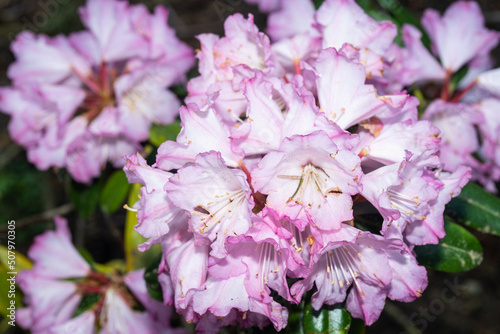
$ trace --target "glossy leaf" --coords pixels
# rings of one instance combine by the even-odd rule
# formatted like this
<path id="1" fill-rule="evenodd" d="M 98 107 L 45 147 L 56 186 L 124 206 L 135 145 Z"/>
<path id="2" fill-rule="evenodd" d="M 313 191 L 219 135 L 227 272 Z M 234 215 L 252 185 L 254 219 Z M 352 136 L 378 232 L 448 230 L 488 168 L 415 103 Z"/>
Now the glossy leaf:
<path id="1" fill-rule="evenodd" d="M 304 333 L 320 333 L 343 334 L 349 333 L 352 317 L 343 305 L 339 304 L 331 306 L 324 305 L 322 309 L 318 311 L 314 310 L 311 304 L 307 303 L 304 308 L 303 320 L 304 328 Z"/>
<path id="2" fill-rule="evenodd" d="M 106 182 L 101 192 L 100 197 L 100 205 L 102 210 L 107 213 L 113 213 L 121 207 L 122 207 L 125 202 L 130 186 L 126 177 L 125 173 L 121 170 L 117 170 L 112 174 Z"/>
<path id="3" fill-rule="evenodd" d="M 445 224 L 446 236 L 436 245 L 427 245 L 414 247 L 417 254 L 417 259 L 419 263 L 437 270 L 447 272 L 461 272 L 470 270 L 481 264 L 483 257 L 483 253 L 481 245 L 477 239 L 468 231 L 459 225 L 446 220 Z"/>
<path id="4" fill-rule="evenodd" d="M 154 145 L 158 147 L 164 142 L 168 140 L 172 140 L 175 141 L 181 129 L 180 123 L 176 121 L 177 122 L 167 125 L 158 125 L 154 124 L 151 128 L 149 141 Z"/>
<path id="5" fill-rule="evenodd" d="M 147 267 L 144 273 L 144 279 L 146 283 L 147 290 L 150 296 L 158 301 L 163 302 L 163 295 L 161 286 L 158 280 L 158 270 L 159 264 L 161 260 L 161 255 L 157 255 L 156 259 Z"/>
<path id="6" fill-rule="evenodd" d="M 304 307 L 305 305 L 304 299 L 302 299 L 301 303 L 297 305 L 291 303 L 288 307 L 289 313 L 288 324 L 285 331 L 289 334 L 305 334 L 303 322 Z"/>
<path id="7" fill-rule="evenodd" d="M 496 235 L 500 235 L 500 198 L 497 197 L 487 192 L 481 187 L 473 183 L 468 183 L 462 190 L 461 194 L 450 202 L 446 207 L 446 213 L 455 219 L 459 222 L 476 229 L 482 232 Z"/>

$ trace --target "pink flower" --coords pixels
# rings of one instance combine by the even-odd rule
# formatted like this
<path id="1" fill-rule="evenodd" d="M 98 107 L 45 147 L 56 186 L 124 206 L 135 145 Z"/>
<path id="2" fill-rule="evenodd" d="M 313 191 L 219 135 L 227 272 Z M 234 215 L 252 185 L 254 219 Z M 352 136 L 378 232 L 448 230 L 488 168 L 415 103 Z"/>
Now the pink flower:
<path id="1" fill-rule="evenodd" d="M 446 170 L 453 171 L 460 165 L 471 165 L 473 160 L 471 154 L 477 151 L 479 147 L 479 143 L 477 139 L 476 131 L 474 126 L 483 122 L 483 116 L 467 104 L 445 102 L 441 100 L 436 100 L 428 106 L 423 116 L 426 119 L 430 120 L 434 125 L 440 129 L 442 141 L 441 148 L 441 159 Z"/>
<path id="2" fill-rule="evenodd" d="M 402 109 L 408 95 L 377 96 L 375 86 L 365 84 L 366 76 L 364 66 L 347 58 L 344 54 L 338 52 L 332 48 L 323 50 L 319 56 L 315 65 L 315 69 L 317 73 L 316 86 L 317 84 L 319 104 L 321 109 L 329 119 L 337 123 L 341 128 L 346 129 L 353 125 L 378 114 L 390 112 L 395 114 Z"/>
<path id="3" fill-rule="evenodd" d="M 170 225 L 174 225 L 186 220 L 186 216 L 183 211 L 175 207 L 168 198 L 166 193 L 163 188 L 172 174 L 161 169 L 149 167 L 143 157 L 138 154 L 134 154 L 127 157 L 127 163 L 124 170 L 130 183 L 138 183 L 142 185 L 141 190 L 141 199 L 134 205 L 133 209 L 137 209 L 138 224 L 134 227 L 137 232 L 149 240 L 138 247 L 142 251 L 148 250 L 150 246 L 161 242 L 170 229 Z"/>
<path id="4" fill-rule="evenodd" d="M 28 328 L 35 332 L 41 333 L 57 325 L 69 320 L 81 301 L 82 296 L 74 282 L 60 280 L 78 278 L 87 276 L 90 272 L 90 267 L 74 247 L 71 242 L 71 237 L 66 220 L 56 217 L 56 231 L 48 231 L 36 238 L 34 243 L 28 251 L 28 255 L 34 262 L 32 269 L 20 272 L 18 276 L 18 282 L 25 295 L 25 302 L 29 306 L 18 310 L 18 320 L 22 327 Z"/>
<path id="5" fill-rule="evenodd" d="M 422 20 L 422 24 L 427 31 L 433 43 L 433 50 L 438 56 L 445 70 L 451 72 L 455 72 L 474 58 L 488 53 L 493 49 L 500 39 L 500 34 L 489 30 L 484 27 L 484 20 L 479 6 L 476 2 L 470 1 L 460 1 L 452 4 L 441 18 L 438 12 L 432 9 L 427 9 L 424 13 Z"/>
<path id="6" fill-rule="evenodd" d="M 363 232 L 344 224 L 339 230 L 326 232 L 322 235 L 325 246 L 311 255 L 311 264 L 312 272 L 310 276 L 294 284 L 291 289 L 291 293 L 298 299 L 315 284 L 319 290 L 312 295 L 312 306 L 318 311 L 323 304 L 332 305 L 346 300 L 347 290 L 352 286 L 347 297 L 346 305 L 349 312 L 355 317 L 363 319 L 367 325 L 372 324 L 379 316 L 384 306 L 386 297 L 399 298 L 406 301 L 410 301 L 418 297 L 425 288 L 427 283 L 425 269 L 418 266 L 413 256 L 409 254 L 400 241 L 396 240 L 387 240 L 367 232 Z M 404 264 L 405 271 L 409 275 L 401 276 L 395 272 Z"/>
<path id="7" fill-rule="evenodd" d="M 242 171 L 226 168 L 220 154 L 212 151 L 208 153 L 197 155 L 193 165 L 189 165 L 182 168 L 174 175 L 164 187 L 170 200 L 178 207 L 188 211 L 190 215 L 190 230 L 194 232 L 196 239 L 204 239 L 212 245 L 211 255 L 217 257 L 224 257 L 226 253 L 224 246 L 228 236 L 244 234 L 251 225 L 251 213 L 254 203 L 245 175 Z"/>
<path id="8" fill-rule="evenodd" d="M 401 62 L 401 68 L 399 80 L 404 86 L 421 81 L 438 80 L 443 81 L 446 75 L 445 71 L 435 58 L 430 53 L 421 42 L 422 33 L 415 27 L 407 24 L 402 27 L 403 36 L 402 37 L 406 47 L 402 49 Z"/>
<path id="9" fill-rule="evenodd" d="M 279 218 L 286 217 L 292 220 L 301 230 L 310 223 L 323 230 L 339 229 L 342 222 L 352 219 L 352 200 L 351 196 L 359 192 L 359 181 L 361 177 L 360 162 L 358 157 L 344 147 L 340 141 L 335 144 L 323 131 L 318 131 L 306 136 L 297 135 L 284 140 L 278 152 L 272 152 L 264 157 L 258 167 L 252 173 L 253 184 L 255 189 L 264 194 L 268 194 L 267 205 Z"/>
<path id="10" fill-rule="evenodd" d="M 52 38 L 25 33 L 20 34 L 11 46 L 17 60 L 10 66 L 9 75 L 15 86 L 0 89 L 0 108 L 11 116 L 9 128 L 13 138 L 27 149 L 29 160 L 42 170 L 51 167 L 65 167 L 76 181 L 87 183 L 98 176 L 108 161 L 116 167 L 124 166 L 121 157 L 141 149 L 141 143 L 149 138 L 149 131 L 152 123 L 167 124 L 175 120 L 180 103 L 174 94 L 167 89 L 171 85 L 182 81 L 186 72 L 193 63 L 190 48 L 175 38 L 173 30 L 166 25 L 167 10 L 158 7 L 153 15 L 149 14 L 143 5 L 129 6 L 127 2 L 112 0 L 90 0 L 80 12 L 83 21 L 88 30 L 74 33 L 68 37 L 58 36 Z"/>
<path id="11" fill-rule="evenodd" d="M 314 36 L 314 30 L 313 26 L 314 20 L 314 15 L 315 11 L 313 2 L 308 0 L 299 0 L 292 3 L 285 1 L 280 1 L 283 2 L 281 9 L 270 14 L 268 18 L 267 33 L 274 42 L 303 33 L 310 33 Z"/>
<path id="12" fill-rule="evenodd" d="M 325 0 L 316 13 L 316 20 L 323 37 L 323 48 L 334 47 L 332 48 L 340 49 L 344 43 L 349 43 L 358 48 L 368 48 L 380 55 L 384 54 L 392 43 L 394 38 L 397 34 L 397 28 L 391 21 L 385 21 L 379 22 L 368 16 L 354 0 Z"/>

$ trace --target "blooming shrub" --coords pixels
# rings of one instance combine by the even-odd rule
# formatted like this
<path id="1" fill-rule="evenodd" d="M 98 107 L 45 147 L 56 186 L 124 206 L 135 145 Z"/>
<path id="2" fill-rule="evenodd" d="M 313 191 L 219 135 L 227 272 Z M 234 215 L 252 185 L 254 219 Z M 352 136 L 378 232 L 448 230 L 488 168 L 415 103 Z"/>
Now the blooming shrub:
<path id="1" fill-rule="evenodd" d="M 187 106 L 180 108 L 182 129 L 176 141 L 167 141 L 159 147 L 155 163 L 151 168 L 139 154 L 130 155 L 125 169 L 130 181 L 142 184 L 141 199 L 135 206 L 139 223 L 135 229 L 149 240 L 140 247 L 144 251 L 153 244 L 161 243 L 163 251 L 160 276 L 175 288 L 175 308 L 189 321 L 197 322 L 199 331 L 214 331 L 222 325 L 241 323 L 245 326 L 264 326 L 269 319 L 278 331 L 287 325 L 288 312 L 276 297 L 298 304 L 306 291 L 316 288 L 311 300 L 314 308 L 346 302 L 348 312 L 370 325 L 378 318 L 386 298 L 408 302 L 420 296 L 427 284 L 426 270 L 417 264 L 412 248 L 416 245 L 435 244 L 444 236 L 443 213 L 445 204 L 458 194 L 470 177 L 470 169 L 461 166 L 453 173 L 443 171 L 439 157 L 440 131 L 429 122 L 417 120 L 417 100 L 400 90 L 381 95 L 374 85 L 384 81 L 383 71 L 388 51 L 396 34 L 396 27 L 390 22 L 377 22 L 363 14 L 358 20 L 365 22 L 344 33 L 345 19 L 363 12 L 353 1 L 326 1 L 315 14 L 315 24 L 306 31 L 273 44 L 253 23 L 253 18 L 235 14 L 225 21 L 225 37 L 207 34 L 198 36 L 203 48 L 198 54 L 200 75 L 188 83 Z M 370 232 L 363 227 L 362 217 L 369 212 L 381 217 Z M 337 17 L 333 14 L 338 11 L 346 14 Z M 288 279 L 296 279 L 290 288 Z"/>
<path id="2" fill-rule="evenodd" d="M 126 2 L 111 0 L 90 0 L 79 12 L 86 30 L 66 36 L 49 37 L 25 31 L 18 35 L 11 48 L 17 60 L 7 70 L 13 86 L 0 88 L 0 109 L 10 115 L 9 131 L 13 139 L 27 150 L 29 160 L 39 169 L 45 170 L 50 167 L 65 167 L 76 181 L 87 183 L 100 174 L 102 169 L 109 160 L 115 167 L 123 166 L 122 156 L 141 149 L 141 143 L 149 138 L 151 123 L 168 124 L 175 120 L 180 102 L 176 96 L 166 88 L 176 83 L 182 82 L 186 72 L 193 65 L 192 50 L 175 37 L 175 33 L 166 23 L 168 12 L 163 7 L 157 7 L 153 15 L 142 5 L 129 6 Z"/>
<path id="3" fill-rule="evenodd" d="M 28 159 L 40 169 L 66 167 L 73 179 L 90 185 L 108 161 L 123 170 L 130 185 L 112 176 L 100 194 L 100 202 L 119 193 L 118 203 L 129 197 L 124 247 L 126 263 L 97 264 L 74 249 L 66 220 L 56 217 L 56 229 L 37 237 L 28 254 L 35 264 L 18 275 L 25 306 L 16 312 L 18 324 L 34 333 L 182 333 L 190 329 L 205 333 L 217 333 L 226 326 L 284 329 L 308 306 L 319 312 L 339 308 L 369 326 L 379 318 L 387 299 L 408 303 L 420 297 L 428 285 L 427 266 L 449 271 L 464 271 L 480 264 L 482 248 L 473 235 L 453 222 L 451 218 L 486 232 L 500 235 L 497 197 L 465 186 L 471 178 L 493 193 L 500 178 L 498 74 L 488 55 L 498 42 L 500 34 L 485 28 L 479 7 L 474 2 L 455 2 L 442 16 L 434 10 L 425 11 L 421 28 L 373 18 L 353 0 L 324 0 L 319 7 L 310 1 L 247 1 L 269 15 L 266 33 L 260 31 L 251 15 L 233 14 L 224 21 L 224 35 L 199 34 L 198 74 L 187 82 L 184 104 L 167 88 L 183 81 L 194 60 L 191 49 L 166 24 L 167 10 L 158 6 L 151 15 L 144 6 L 113 0 L 89 0 L 79 13 L 87 30 L 55 38 L 23 31 L 11 46 L 16 58 L 8 73 L 13 86 L 0 88 L 0 108 L 11 116 L 9 128 L 12 137 L 28 151 Z M 153 154 L 146 156 L 141 146 L 150 138 L 151 124 L 172 124 L 179 116 L 181 127 L 175 140 L 162 140 Z M 172 329 L 173 308 L 185 320 L 180 328 Z M 157 255 L 162 259 L 150 266 L 138 261 Z M 435 262 L 426 261 L 421 249 L 430 253 Z M 457 257 L 450 249 L 462 249 L 469 251 Z M 131 237 L 132 227 L 144 238 Z"/>

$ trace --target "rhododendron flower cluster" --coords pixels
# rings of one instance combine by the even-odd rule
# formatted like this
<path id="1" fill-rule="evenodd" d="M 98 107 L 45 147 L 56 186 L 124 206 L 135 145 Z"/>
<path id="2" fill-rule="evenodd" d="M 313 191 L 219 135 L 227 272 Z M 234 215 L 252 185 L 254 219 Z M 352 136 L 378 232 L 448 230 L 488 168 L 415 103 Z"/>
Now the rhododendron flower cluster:
<path id="1" fill-rule="evenodd" d="M 487 190 L 497 192 L 495 182 L 500 181 L 500 126 L 497 109 L 500 105 L 500 93 L 499 89 L 500 73 L 498 69 L 491 70 L 493 63 L 490 52 L 500 41 L 500 33 L 486 29 L 481 11 L 477 3 L 460 1 L 452 4 L 442 16 L 433 9 L 426 10 L 422 19 L 422 25 L 432 41 L 431 49 L 433 54 L 422 44 L 420 31 L 413 26 L 407 24 L 402 27 L 402 35 L 405 45 L 404 49 L 393 45 L 391 50 L 395 58 L 387 72 L 393 87 L 400 87 L 417 83 L 421 85 L 432 81 L 442 84 L 441 94 L 437 97 L 431 96 L 432 101 L 425 110 L 423 118 L 429 120 L 441 130 L 441 159 L 446 170 L 453 171 L 464 165 L 472 167 L 472 178 L 484 185 Z M 467 71 L 465 77 L 459 82 L 457 92 L 451 78 L 463 69 Z"/>
<path id="2" fill-rule="evenodd" d="M 140 143 L 148 139 L 151 123 L 168 124 L 175 120 L 180 102 L 166 87 L 182 82 L 186 72 L 194 62 L 191 49 L 176 38 L 175 33 L 166 23 L 168 11 L 162 7 L 156 7 L 154 14 L 150 14 L 144 5 L 129 6 L 126 2 L 111 0 L 89 0 L 84 8 L 80 8 L 80 15 L 86 30 L 63 36 L 50 37 L 26 31 L 18 35 L 11 48 L 17 60 L 9 67 L 8 74 L 14 85 L 0 89 L 0 109 L 11 116 L 9 131 L 14 140 L 26 148 L 29 160 L 42 170 L 51 167 L 65 167 L 74 179 L 80 182 L 87 182 L 99 175 L 103 166 L 109 161 L 117 167 L 123 166 L 122 156 L 141 149 Z"/>
<path id="3" fill-rule="evenodd" d="M 225 37 L 208 34 L 197 36 L 202 45 L 198 54 L 200 75 L 188 83 L 187 105 L 179 109 L 182 128 L 176 141 L 168 141 L 160 145 L 154 166 L 149 166 L 140 154 L 129 155 L 124 169 L 131 183 L 142 184 L 140 200 L 134 205 L 139 223 L 135 230 L 148 239 L 140 248 L 143 252 L 154 244 L 161 244 L 163 251 L 159 279 L 167 295 L 173 286 L 175 309 L 190 322 L 196 322 L 198 331 L 215 332 L 224 325 L 239 324 L 243 327 L 273 325 L 278 331 L 287 325 L 288 311 L 281 301 L 300 303 L 307 291 L 314 289 L 311 302 L 314 309 L 345 302 L 348 312 L 370 325 L 379 317 L 387 298 L 407 302 L 419 297 L 427 285 L 426 269 L 417 264 L 413 250 L 414 245 L 436 244 L 445 235 L 443 217 L 444 205 L 457 195 L 470 178 L 470 168 L 461 166 L 450 172 L 444 171 L 440 157 L 440 130 L 427 120 L 418 120 L 418 100 L 404 92 L 388 88 L 393 84 L 383 75 L 394 59 L 391 52 L 398 28 L 391 22 L 378 22 L 368 17 L 353 0 L 327 1 L 317 11 L 306 0 L 301 4 L 309 8 L 300 19 L 310 25 L 286 23 L 295 29 L 292 34 L 283 34 L 284 27 L 272 27 L 280 39 L 274 43 L 254 25 L 252 16 L 232 15 L 225 21 Z M 272 15 L 289 15 L 296 18 L 295 3 Z"/>
<path id="4" fill-rule="evenodd" d="M 16 319 L 20 326 L 34 333 L 45 334 L 64 334 L 73 332 L 85 334 L 104 333 L 163 333 L 169 329 L 170 333 L 184 333 L 170 329 L 169 323 L 173 309 L 151 298 L 146 289 L 146 283 L 143 277 L 144 269 L 122 275 L 117 272 L 111 275 L 93 270 L 71 243 L 71 237 L 66 220 L 56 217 L 56 230 L 46 232 L 36 238 L 28 253 L 29 257 L 34 261 L 33 268 L 19 273 L 18 278 L 19 284 L 24 293 L 26 307 L 16 311 Z M 96 298 L 96 303 L 83 302 L 83 298 Z M 135 309 L 141 305 L 145 310 L 141 312 Z"/>

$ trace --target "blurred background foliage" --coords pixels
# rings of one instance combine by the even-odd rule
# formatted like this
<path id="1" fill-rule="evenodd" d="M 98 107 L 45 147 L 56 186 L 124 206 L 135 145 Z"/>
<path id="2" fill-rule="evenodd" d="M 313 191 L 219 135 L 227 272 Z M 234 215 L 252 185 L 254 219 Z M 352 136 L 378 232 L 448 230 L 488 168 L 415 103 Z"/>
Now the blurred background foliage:
<path id="1" fill-rule="evenodd" d="M 25 254 L 37 234 L 53 227 L 53 215 L 63 215 L 69 220 L 76 246 L 85 248 L 96 262 L 103 263 L 123 258 L 130 249 L 124 249 L 124 239 L 130 238 L 130 222 L 125 211 L 120 207 L 128 200 L 123 196 L 111 203 L 99 197 L 103 186 L 111 194 L 118 192 L 123 180 L 109 167 L 92 186 L 79 185 L 72 181 L 64 170 L 37 171 L 26 159 L 25 151 L 10 140 L 7 130 L 8 116 L 0 113 L 0 243 L 5 245 L 8 220 L 16 220 L 16 250 Z M 421 298 L 410 304 L 389 302 L 379 321 L 367 329 L 366 333 L 472 333 L 491 334 L 498 333 L 498 311 L 500 307 L 500 286 L 497 279 L 500 274 L 500 244 L 497 237 L 470 230 L 483 244 L 484 262 L 472 271 L 457 275 L 429 270 L 429 286 Z M 77 13 L 77 8 L 84 4 L 85 0 L 0 0 L 0 86 L 10 85 L 5 71 L 14 59 L 8 48 L 11 41 L 20 31 L 27 29 L 49 35 L 64 34 L 83 29 Z M 145 3 L 151 9 L 160 4 L 170 8 L 169 24 L 177 31 L 177 36 L 195 48 L 200 47 L 194 35 L 210 32 L 223 35 L 223 19 L 234 13 L 252 13 L 255 17 L 255 22 L 263 31 L 266 23 L 266 16 L 258 12 L 257 8 L 238 0 L 144 0 L 131 3 Z M 359 0 L 363 8 L 369 8 L 374 17 L 391 19 L 394 15 L 391 10 L 401 5 L 409 11 L 403 11 L 419 19 L 425 9 L 431 7 L 443 12 L 452 1 L 408 0 L 399 2 L 395 0 Z M 500 30 L 500 2 L 496 1 L 480 0 L 488 28 Z M 447 302 L 442 298 L 444 290 L 452 292 L 453 301 Z M 105 183 L 111 176 L 116 179 L 117 189 Z M 8 328 L 12 333 L 24 333 L 19 329 Z M 495 56 L 499 65 L 500 59 L 498 47 Z M 154 147 L 150 151 L 150 157 L 154 157 Z M 0 325 L 0 332 L 7 328 Z"/>

